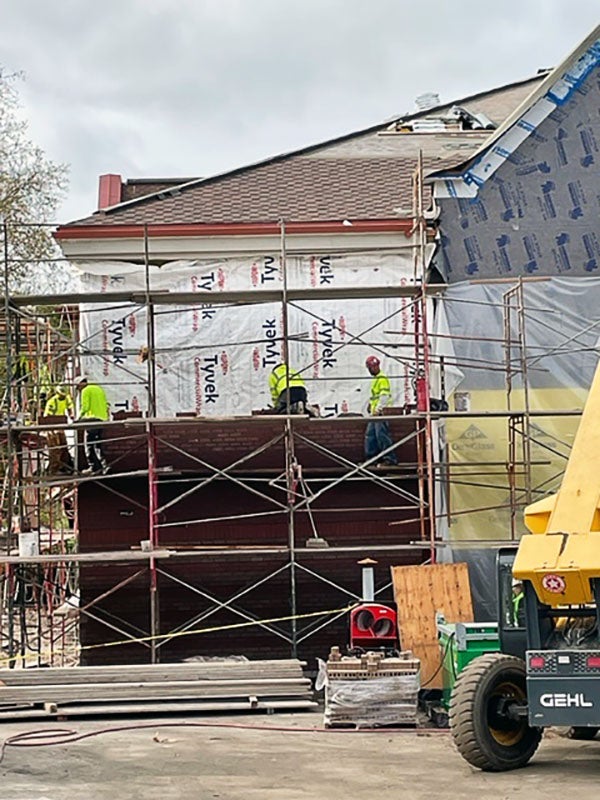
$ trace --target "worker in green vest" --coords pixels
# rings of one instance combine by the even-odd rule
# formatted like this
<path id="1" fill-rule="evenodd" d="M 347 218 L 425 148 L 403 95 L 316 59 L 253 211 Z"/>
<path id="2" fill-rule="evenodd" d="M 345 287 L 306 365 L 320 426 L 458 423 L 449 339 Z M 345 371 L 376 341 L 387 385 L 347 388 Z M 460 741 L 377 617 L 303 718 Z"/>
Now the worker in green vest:
<path id="1" fill-rule="evenodd" d="M 517 627 L 524 627 L 525 623 L 524 600 L 524 588 L 522 582 L 514 579 L 512 583 L 512 595 L 513 617 L 513 625 Z"/>
<path id="2" fill-rule="evenodd" d="M 315 416 L 315 409 L 308 404 L 307 393 L 304 382 L 298 373 L 291 370 L 287 364 L 282 363 L 276 366 L 272 371 L 269 377 L 269 385 L 272 401 L 275 413 L 302 414 L 308 413 Z"/>
<path id="3" fill-rule="evenodd" d="M 86 376 L 80 376 L 76 381 L 76 386 L 80 394 L 80 405 L 78 421 L 85 422 L 100 422 L 108 420 L 109 412 L 109 407 L 104 389 L 97 384 L 89 383 Z M 101 443 L 103 431 L 101 426 L 85 428 L 85 452 L 89 467 L 81 474 L 105 474 L 108 470 L 108 465 L 103 455 Z"/>
<path id="4" fill-rule="evenodd" d="M 383 414 L 383 410 L 392 403 L 391 388 L 389 378 L 381 371 L 380 359 L 371 354 L 366 360 L 365 364 L 372 378 L 368 411 L 370 416 L 379 417 Z M 393 445 L 389 424 L 386 420 L 373 420 L 368 423 L 365 434 L 365 457 L 369 460 L 386 450 Z M 398 459 L 394 450 L 384 454 L 381 460 L 375 464 L 376 467 L 390 465 L 394 466 L 398 464 Z"/>
<path id="5" fill-rule="evenodd" d="M 73 469 L 73 461 L 68 446 L 64 429 L 48 430 L 46 435 L 48 451 L 48 473 L 52 475 L 58 472 L 72 473 Z M 44 417 L 60 416 L 66 422 L 74 417 L 74 404 L 71 395 L 63 385 L 58 385 L 45 404 Z"/>
<path id="6" fill-rule="evenodd" d="M 44 411 L 44 416 L 57 416 L 74 417 L 74 404 L 71 396 L 63 385 L 58 385 L 55 390 L 46 403 Z"/>

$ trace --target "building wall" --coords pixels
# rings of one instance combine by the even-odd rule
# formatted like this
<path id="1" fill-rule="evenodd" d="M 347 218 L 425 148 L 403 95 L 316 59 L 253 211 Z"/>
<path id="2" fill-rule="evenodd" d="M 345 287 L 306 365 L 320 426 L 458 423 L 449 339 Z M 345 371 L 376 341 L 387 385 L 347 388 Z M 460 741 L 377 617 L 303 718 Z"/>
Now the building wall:
<path id="1" fill-rule="evenodd" d="M 219 479 L 198 490 L 160 515 L 159 524 L 181 522 L 180 526 L 159 528 L 159 547 L 187 552 L 185 557 L 159 561 L 160 629 L 164 634 L 240 592 L 246 592 L 235 605 L 258 620 L 290 616 L 292 576 L 287 549 L 290 534 L 286 512 L 260 517 L 275 506 L 232 481 Z M 377 586 L 389 584 L 389 566 L 423 561 L 422 549 L 382 552 L 374 547 L 406 544 L 421 539 L 419 504 L 412 504 L 369 479 L 343 480 L 310 506 L 317 533 L 332 549 L 305 549 L 306 541 L 315 535 L 309 515 L 299 510 L 293 516 L 299 568 L 295 570 L 298 630 L 336 616 L 305 617 L 301 615 L 343 608 L 360 594 L 361 578 L 358 561 L 368 555 L 377 561 Z M 199 468 L 197 458 L 222 470 L 283 429 L 282 422 L 252 419 L 225 422 L 187 421 L 157 427 L 158 505 L 167 503 L 193 484 L 173 482 L 209 478 L 211 470 Z M 149 630 L 149 573 L 145 563 L 99 563 L 81 568 L 82 607 L 141 570 L 137 578 L 89 608 L 94 616 L 81 616 L 82 664 L 125 663 L 149 660 L 148 648 L 138 644 L 115 647 L 97 647 L 124 637 L 98 620 L 105 620 L 137 636 Z M 84 552 L 138 549 L 140 541 L 148 538 L 148 482 L 145 475 L 119 478 L 117 495 L 110 491 L 110 482 L 95 481 L 81 484 L 79 500 L 80 549 Z M 243 654 L 252 659 L 290 656 L 290 643 L 260 627 L 252 626 L 176 638 L 162 650 L 162 660 L 178 660 L 189 656 Z M 352 462 L 361 461 L 365 423 L 363 419 L 301 421 L 295 423 L 305 436 Z M 234 473 L 240 481 L 259 480 L 251 485 L 266 495 L 285 501 L 284 484 L 270 487 L 267 483 L 283 473 L 284 449 L 280 443 L 255 457 Z M 133 428 L 122 425 L 107 430 L 106 454 L 116 469 L 139 470 L 145 466 L 146 444 L 140 436 L 131 441 L 123 436 Z M 331 484 L 349 470 L 298 442 L 296 455 L 313 494 Z M 330 645 L 346 646 L 347 615 L 342 613 L 337 620 L 299 644 L 298 655 L 309 660 L 327 655 Z M 391 480 L 405 491 L 418 495 L 416 441 L 414 437 L 399 449 L 403 466 Z M 195 624 L 193 628 L 228 626 L 244 619 L 226 608 Z M 414 432 L 414 420 L 392 420 L 393 434 L 397 442 Z M 246 514 L 255 517 L 217 522 L 200 520 Z M 289 636 L 291 621 L 272 623 Z M 198 588 L 208 596 L 200 596 L 174 579 Z M 357 547 L 355 551 L 339 552 L 336 547 Z M 380 598 L 393 599 L 389 587 Z M 281 573 L 259 583 L 277 569 Z M 209 553 L 210 548 L 230 551 Z"/>

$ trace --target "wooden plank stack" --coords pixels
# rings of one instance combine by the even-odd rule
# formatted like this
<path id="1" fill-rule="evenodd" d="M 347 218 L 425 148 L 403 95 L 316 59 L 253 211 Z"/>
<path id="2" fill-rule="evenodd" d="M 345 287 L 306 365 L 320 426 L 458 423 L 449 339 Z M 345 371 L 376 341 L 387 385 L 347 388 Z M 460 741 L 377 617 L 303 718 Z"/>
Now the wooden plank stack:
<path id="1" fill-rule="evenodd" d="M 410 651 L 400 653 L 399 657 L 384 657 L 382 653 L 369 652 L 360 657 L 341 657 L 337 648 L 332 648 L 326 668 L 324 726 L 329 727 L 340 727 L 349 726 L 360 728 L 400 725 L 415 725 L 417 720 L 417 702 L 420 685 L 419 678 L 420 664 Z"/>
<path id="2" fill-rule="evenodd" d="M 317 704 L 313 701 L 310 680 L 303 675 L 304 662 L 291 659 L 272 661 L 218 661 L 171 664 L 59 668 L 0 669 L 0 720 L 18 717 L 48 715 L 72 716 L 99 713 L 136 713 L 142 711 L 234 711 L 243 710 L 266 711 L 315 708 Z"/>
<path id="3" fill-rule="evenodd" d="M 402 648 L 411 650 L 421 662 L 422 670 L 421 680 L 424 688 L 433 689 L 442 689 L 442 675 L 436 618 L 436 613 L 440 611 L 449 622 L 472 622 L 474 617 L 467 564 L 463 563 L 392 567 L 394 596 L 397 606 L 399 635 Z"/>

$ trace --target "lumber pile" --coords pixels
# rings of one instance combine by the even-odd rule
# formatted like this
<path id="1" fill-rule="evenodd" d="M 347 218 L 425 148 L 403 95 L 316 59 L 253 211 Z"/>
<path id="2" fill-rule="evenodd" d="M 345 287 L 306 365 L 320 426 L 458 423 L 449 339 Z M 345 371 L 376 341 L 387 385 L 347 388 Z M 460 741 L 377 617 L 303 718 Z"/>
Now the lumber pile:
<path id="1" fill-rule="evenodd" d="M 100 713 L 134 713 L 152 711 L 269 711 L 313 708 L 311 684 L 303 675 L 304 662 L 290 659 L 273 661 L 216 661 L 170 664 L 0 670 L 0 719 L 49 714 L 65 716 Z"/>
<path id="2" fill-rule="evenodd" d="M 359 657 L 342 657 L 337 648 L 333 648 L 326 666 L 324 726 L 329 727 L 352 726 L 358 728 L 416 724 L 419 686 L 420 662 L 408 651 L 400 653 L 398 657 L 385 658 L 381 653 L 369 652 Z"/>

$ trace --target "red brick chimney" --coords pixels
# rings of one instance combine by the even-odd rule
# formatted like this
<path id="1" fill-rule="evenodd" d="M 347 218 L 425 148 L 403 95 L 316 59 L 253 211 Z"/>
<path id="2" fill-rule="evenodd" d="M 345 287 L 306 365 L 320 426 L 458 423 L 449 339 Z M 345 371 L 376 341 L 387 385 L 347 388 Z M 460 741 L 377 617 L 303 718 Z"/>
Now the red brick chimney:
<path id="1" fill-rule="evenodd" d="M 121 201 L 122 179 L 120 175 L 114 174 L 105 174 L 99 176 L 98 211 L 117 204 Z"/>

